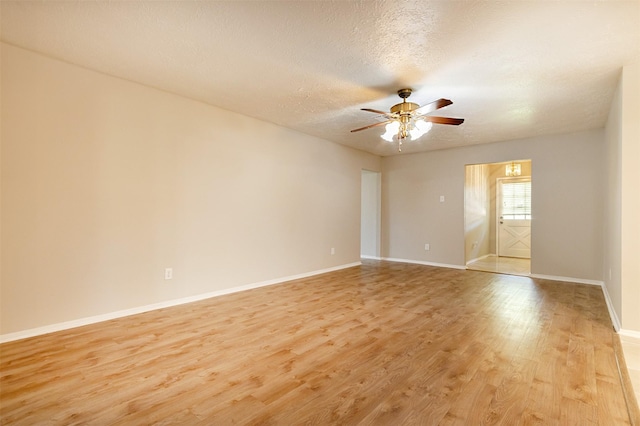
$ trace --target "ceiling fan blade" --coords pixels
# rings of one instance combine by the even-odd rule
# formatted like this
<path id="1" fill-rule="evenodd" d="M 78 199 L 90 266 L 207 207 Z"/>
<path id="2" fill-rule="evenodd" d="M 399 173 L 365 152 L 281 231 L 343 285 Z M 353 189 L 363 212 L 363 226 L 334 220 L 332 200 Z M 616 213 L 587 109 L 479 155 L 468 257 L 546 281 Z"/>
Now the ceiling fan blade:
<path id="1" fill-rule="evenodd" d="M 422 120 L 438 124 L 457 125 L 461 125 L 464 121 L 464 119 L 458 118 L 440 117 L 428 116 L 424 116 L 420 118 L 422 119 Z"/>
<path id="2" fill-rule="evenodd" d="M 393 121 L 391 120 L 387 120 L 389 121 L 380 122 L 376 123 L 360 128 L 352 130 L 351 131 L 351 132 L 355 132 L 359 131 L 364 130 L 378 126 L 385 125 Z"/>
<path id="3" fill-rule="evenodd" d="M 414 113 L 421 115 L 423 114 L 427 114 L 436 110 L 447 106 L 452 104 L 452 101 L 447 99 L 442 98 L 437 100 L 423 106 L 415 110 Z"/>
<path id="4" fill-rule="evenodd" d="M 391 113 L 378 110 L 367 108 L 362 108 L 361 110 L 375 113 L 385 115 L 391 115 L 389 114 Z"/>

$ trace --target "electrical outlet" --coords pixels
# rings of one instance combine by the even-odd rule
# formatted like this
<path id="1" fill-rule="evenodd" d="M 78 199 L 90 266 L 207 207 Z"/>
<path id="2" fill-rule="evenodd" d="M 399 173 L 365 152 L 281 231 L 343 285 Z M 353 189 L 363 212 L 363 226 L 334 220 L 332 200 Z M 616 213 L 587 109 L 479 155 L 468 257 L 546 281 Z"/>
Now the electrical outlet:
<path id="1" fill-rule="evenodd" d="M 441 195 L 439 200 L 441 203 L 445 202 L 445 196 L 443 195 Z"/>
<path id="2" fill-rule="evenodd" d="M 424 247 L 425 251 L 429 251 L 430 249 L 430 244 L 426 243 Z"/>
<path id="3" fill-rule="evenodd" d="M 164 274 L 164 279 L 167 280 L 171 280 L 173 275 L 173 271 L 172 268 L 166 268 Z"/>
<path id="4" fill-rule="evenodd" d="M 332 255 L 335 255 L 335 248 L 332 247 L 330 251 L 331 256 Z"/>

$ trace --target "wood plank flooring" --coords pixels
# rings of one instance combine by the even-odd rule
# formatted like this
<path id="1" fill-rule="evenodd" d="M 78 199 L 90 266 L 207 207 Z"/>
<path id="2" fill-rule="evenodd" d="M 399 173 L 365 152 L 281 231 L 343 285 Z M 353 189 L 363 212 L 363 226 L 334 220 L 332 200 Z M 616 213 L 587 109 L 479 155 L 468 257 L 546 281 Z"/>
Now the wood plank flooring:
<path id="1" fill-rule="evenodd" d="M 126 425 L 130 424 L 251 425 L 337 424 L 426 425 L 535 424 L 630 425 L 614 353 L 614 335 L 600 287 L 410 264 L 365 261 L 361 266 L 317 276 L 0 345 L 0 411 L 3 425 L 60 424 Z"/>

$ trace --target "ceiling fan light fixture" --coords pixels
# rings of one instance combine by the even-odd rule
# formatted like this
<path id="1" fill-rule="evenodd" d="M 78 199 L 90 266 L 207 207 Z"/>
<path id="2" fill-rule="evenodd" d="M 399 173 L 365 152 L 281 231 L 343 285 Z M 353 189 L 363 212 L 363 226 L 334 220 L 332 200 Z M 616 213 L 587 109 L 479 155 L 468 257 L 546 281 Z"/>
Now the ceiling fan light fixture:
<path id="1" fill-rule="evenodd" d="M 400 127 L 400 123 L 396 121 L 393 121 L 385 126 L 385 133 L 381 135 L 381 138 L 389 142 L 392 142 L 395 135 L 398 134 Z"/>
<path id="2" fill-rule="evenodd" d="M 426 122 L 423 120 L 416 120 L 414 124 L 413 129 L 410 130 L 411 140 L 416 140 L 431 130 L 432 126 L 432 122 Z"/>
<path id="3" fill-rule="evenodd" d="M 457 118 L 425 116 L 434 111 L 452 104 L 451 100 L 442 98 L 422 106 L 411 102 L 407 102 L 407 98 L 411 95 L 412 91 L 409 87 L 398 91 L 399 96 L 402 100 L 402 102 L 392 106 L 389 113 L 377 109 L 367 108 L 361 110 L 385 116 L 386 120 L 355 129 L 350 132 L 356 132 L 385 125 L 385 133 L 381 135 L 381 138 L 389 142 L 393 142 L 395 134 L 398 145 L 398 150 L 400 153 L 403 142 L 410 137 L 412 141 L 418 139 L 431 130 L 433 121 L 438 124 L 459 125 L 463 123 L 465 119 Z"/>

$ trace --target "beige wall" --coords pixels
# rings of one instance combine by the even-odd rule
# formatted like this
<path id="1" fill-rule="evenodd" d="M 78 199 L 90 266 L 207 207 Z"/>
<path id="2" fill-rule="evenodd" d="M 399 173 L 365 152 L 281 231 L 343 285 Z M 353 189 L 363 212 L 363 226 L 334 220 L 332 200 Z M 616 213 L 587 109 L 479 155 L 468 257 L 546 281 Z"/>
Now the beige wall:
<path id="1" fill-rule="evenodd" d="M 606 128 L 606 144 L 605 167 L 608 171 L 607 180 L 605 235 L 606 254 L 604 258 L 605 284 L 613 306 L 624 330 L 640 333 L 640 237 L 640 169 L 638 165 L 640 161 L 640 63 L 624 67 L 611 108 Z"/>
<path id="2" fill-rule="evenodd" d="M 625 67 L 622 74 L 623 84 L 622 102 L 623 106 L 621 175 L 622 194 L 621 225 L 622 235 L 621 239 L 622 281 L 623 294 L 622 305 L 623 316 L 622 321 L 623 329 L 640 332 L 640 63 Z"/>
<path id="3" fill-rule="evenodd" d="M 57 61 L 2 44 L 2 300 L 0 333 L 3 334 L 312 271 L 360 261 L 360 191 L 361 169 L 380 170 L 380 158 L 241 115 Z M 174 280 L 164 281 L 163 272 L 165 267 L 173 267 Z"/>
<path id="4" fill-rule="evenodd" d="M 604 135 L 602 129 L 580 133 L 542 137 L 424 153 L 383 158 L 383 257 L 404 259 L 463 266 L 465 262 L 464 235 L 464 165 L 502 162 L 516 158 L 531 159 L 534 177 L 532 188 L 533 211 L 532 232 L 532 273 L 588 280 L 602 280 L 602 218 L 603 174 L 601 157 Z M 430 243 L 431 251 L 424 251 L 424 243 Z M 439 203 L 439 195 L 445 195 L 445 203 Z"/>

